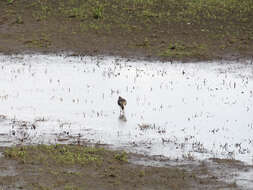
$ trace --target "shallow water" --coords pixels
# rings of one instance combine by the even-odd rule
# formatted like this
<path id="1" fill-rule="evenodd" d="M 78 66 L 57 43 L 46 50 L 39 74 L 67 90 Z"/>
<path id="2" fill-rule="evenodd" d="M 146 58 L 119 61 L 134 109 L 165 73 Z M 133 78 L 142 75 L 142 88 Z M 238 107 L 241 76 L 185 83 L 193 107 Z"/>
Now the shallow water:
<path id="1" fill-rule="evenodd" d="M 6 56 L 1 55 L 0 63 L 0 146 L 8 146 L 19 143 L 69 143 L 75 141 L 87 141 L 108 144 L 116 148 L 125 148 L 130 151 L 154 155 L 162 155 L 174 159 L 203 159 L 211 157 L 228 158 L 233 158 L 252 164 L 253 158 L 253 65 L 249 63 L 234 63 L 230 62 L 216 63 L 192 63 L 185 64 L 177 63 L 173 64 L 156 62 L 132 61 L 111 57 L 71 57 L 52 55 L 28 55 Z M 118 116 L 120 112 L 117 101 L 119 95 L 127 99 L 127 104 L 125 112 L 126 121 Z"/>

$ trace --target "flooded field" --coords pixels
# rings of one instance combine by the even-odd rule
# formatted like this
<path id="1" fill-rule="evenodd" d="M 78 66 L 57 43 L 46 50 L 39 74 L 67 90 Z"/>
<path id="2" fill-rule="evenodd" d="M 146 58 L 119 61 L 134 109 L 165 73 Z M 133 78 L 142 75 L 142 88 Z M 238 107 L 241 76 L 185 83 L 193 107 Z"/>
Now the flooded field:
<path id="1" fill-rule="evenodd" d="M 110 57 L 72 57 L 52 55 L 25 55 L 7 56 L 1 55 L 0 63 L 0 146 L 10 146 L 14 144 L 47 143 L 81 143 L 82 141 L 96 143 L 107 144 L 114 148 L 123 148 L 130 151 L 152 155 L 160 155 L 165 156 L 172 160 L 190 160 L 210 158 L 228 158 L 237 159 L 252 165 L 253 158 L 253 66 L 250 62 L 238 63 L 226 62 L 194 63 L 190 64 L 135 61 Z M 117 104 L 117 100 L 119 96 L 126 98 L 127 102 L 125 113 L 125 117 L 120 116 L 120 110 Z"/>

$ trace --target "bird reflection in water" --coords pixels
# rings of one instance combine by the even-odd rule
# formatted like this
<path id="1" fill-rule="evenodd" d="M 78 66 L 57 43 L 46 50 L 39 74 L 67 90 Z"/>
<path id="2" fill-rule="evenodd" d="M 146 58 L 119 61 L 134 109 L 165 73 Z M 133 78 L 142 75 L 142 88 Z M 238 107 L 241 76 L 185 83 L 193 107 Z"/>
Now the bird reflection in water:
<path id="1" fill-rule="evenodd" d="M 119 120 L 126 122 L 127 120 L 125 116 L 125 114 L 124 109 L 127 103 L 126 99 L 125 99 L 120 96 L 119 97 L 117 102 L 120 108 L 120 111 Z"/>

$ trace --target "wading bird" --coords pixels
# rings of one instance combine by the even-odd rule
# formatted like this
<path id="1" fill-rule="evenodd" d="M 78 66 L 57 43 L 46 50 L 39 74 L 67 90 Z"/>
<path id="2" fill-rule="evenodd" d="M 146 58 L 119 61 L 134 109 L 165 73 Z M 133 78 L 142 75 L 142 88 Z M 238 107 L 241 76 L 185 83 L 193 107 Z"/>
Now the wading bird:
<path id="1" fill-rule="evenodd" d="M 126 99 L 125 99 L 120 96 L 119 97 L 117 102 L 121 109 L 120 111 L 121 112 L 119 113 L 124 115 L 124 105 L 125 107 L 127 103 Z"/>

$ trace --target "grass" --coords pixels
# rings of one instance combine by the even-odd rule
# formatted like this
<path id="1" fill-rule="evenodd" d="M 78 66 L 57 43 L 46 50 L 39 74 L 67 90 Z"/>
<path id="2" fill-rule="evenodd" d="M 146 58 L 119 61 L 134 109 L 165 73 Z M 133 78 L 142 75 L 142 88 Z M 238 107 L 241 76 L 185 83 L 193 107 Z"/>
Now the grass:
<path id="1" fill-rule="evenodd" d="M 48 162 L 52 162 L 59 165 L 66 164 L 78 164 L 83 165 L 91 163 L 98 163 L 102 161 L 102 159 L 101 155 L 104 151 L 104 149 L 102 148 L 84 147 L 78 146 L 56 145 L 39 145 L 37 146 L 19 147 L 15 147 L 7 149 L 4 153 L 5 157 L 18 160 L 24 163 L 42 163 L 47 164 Z"/>
<path id="2" fill-rule="evenodd" d="M 105 150 L 104 148 L 98 148 L 89 146 L 87 147 L 83 146 L 67 145 L 39 145 L 35 146 L 29 146 L 17 147 L 7 148 L 4 153 L 6 158 L 14 159 L 22 162 L 23 163 L 34 163 L 32 164 L 39 163 L 48 164 L 49 161 L 54 164 L 63 165 L 67 164 L 72 165 L 78 164 L 82 165 L 91 164 L 89 163 L 101 164 L 103 161 L 103 157 L 108 154 L 111 154 L 112 159 L 116 161 L 124 162 L 128 162 L 127 156 L 127 152 L 113 152 L 109 150 Z"/>
<path id="3" fill-rule="evenodd" d="M 114 157 L 115 159 L 120 161 L 127 162 L 128 161 L 127 157 L 127 153 L 125 152 L 121 152 L 123 153 L 118 153 L 114 155 Z"/>
<path id="4" fill-rule="evenodd" d="M 26 40 L 25 43 L 26 46 L 34 48 L 34 47 L 37 48 L 42 48 L 42 47 L 46 48 L 50 47 L 52 43 L 48 34 L 44 33 L 37 33 L 39 34 L 35 34 L 32 38 L 31 40 Z"/>
<path id="5" fill-rule="evenodd" d="M 10 17 L 16 17 L 16 24 L 26 23 L 37 22 L 39 27 L 48 30 L 48 32 L 55 35 L 61 34 L 70 35 L 70 34 L 77 35 L 81 39 L 91 34 L 96 38 L 105 38 L 115 44 L 108 47 L 118 49 L 117 44 L 123 44 L 122 48 L 129 49 L 134 52 L 138 51 L 164 58 L 175 59 L 180 59 L 198 57 L 208 58 L 212 54 L 219 54 L 229 52 L 250 52 L 253 44 L 253 0 L 247 0 L 242 1 L 234 0 L 133 0 L 113 0 L 109 1 L 101 0 L 68 0 L 70 1 L 58 0 L 53 1 L 47 0 L 37 0 L 29 2 L 8 0 L 0 2 L 3 11 Z M 38 39 L 30 39 L 29 48 L 35 47 L 46 48 L 52 47 L 47 41 Z M 171 46 L 176 46 L 176 49 L 171 50 Z M 99 48 L 102 44 L 96 44 Z"/>
<path id="6" fill-rule="evenodd" d="M 102 19 L 103 17 L 103 11 L 104 9 L 103 5 L 100 5 L 99 2 L 97 6 L 93 8 L 93 18 L 98 19 Z"/>
<path id="7" fill-rule="evenodd" d="M 205 164 L 203 164 L 188 172 L 186 170 L 175 167 L 161 167 L 143 166 L 132 164 L 127 161 L 129 156 L 126 152 L 107 150 L 103 148 L 87 146 L 71 145 L 38 145 L 34 146 L 26 146 L 6 147 L 1 149 L 4 153 L 4 157 L 0 157 L 0 162 L 4 167 L 1 168 L 4 173 L 6 170 L 8 175 L 8 168 L 10 168 L 12 173 L 14 168 L 15 175 L 7 176 L 0 176 L 0 186 L 3 188 L 12 187 L 15 189 L 40 190 L 62 190 L 101 189 L 185 189 L 198 187 L 199 188 L 208 186 L 213 187 L 237 187 L 234 183 L 228 184 L 222 183 L 207 172 L 209 172 Z"/>
<path id="8" fill-rule="evenodd" d="M 21 16 L 17 16 L 16 21 L 17 24 L 23 24 L 24 23 L 22 17 Z"/>
<path id="9" fill-rule="evenodd" d="M 53 2 L 46 0 L 43 1 L 37 0 L 26 5 L 33 7 L 36 20 L 50 19 L 50 17 L 55 15 L 69 18 L 69 17 L 78 19 L 82 22 L 90 22 L 94 19 L 102 19 L 103 22 L 97 23 L 100 24 L 112 23 L 112 27 L 117 27 L 117 24 L 122 23 L 131 26 L 138 20 L 138 24 L 142 25 L 142 29 L 145 30 L 147 25 L 151 23 L 156 25 L 159 24 L 165 24 L 171 22 L 196 23 L 203 26 L 208 26 L 208 29 L 218 28 L 222 31 L 224 28 L 235 27 L 230 25 L 231 22 L 236 22 L 241 25 L 248 22 L 252 24 L 251 20 L 253 16 L 253 2 L 250 0 L 239 1 L 235 0 L 182 0 L 181 1 L 175 0 L 149 0 L 145 1 L 139 0 L 120 0 L 122 1 L 114 0 L 110 1 L 94 0 L 81 1 L 73 0 L 69 1 L 57 0 Z M 208 23 L 216 21 L 220 22 L 217 25 L 209 26 Z M 17 3 L 14 1 L 8 0 L 8 2 Z"/>
<path id="10" fill-rule="evenodd" d="M 175 176 L 175 169 L 168 169 L 156 168 L 154 172 L 151 167 L 146 168 L 144 171 L 142 166 L 130 166 L 127 160 L 128 156 L 126 152 L 113 151 L 102 148 L 73 145 L 37 145 L 35 146 L 28 146 L 5 148 L 4 157 L 8 160 L 16 160 L 22 170 L 22 175 L 29 178 L 29 183 L 22 184 L 19 188 L 42 190 L 60 189 L 69 190 L 89 189 L 94 186 L 97 187 L 102 187 L 106 189 L 112 189 L 111 184 L 116 187 L 131 187 L 130 189 L 140 185 L 145 178 L 161 173 L 160 175 L 151 179 L 145 184 L 160 186 L 167 189 L 172 184 L 165 182 L 166 176 Z M 185 182 L 180 178 L 174 182 L 180 186 L 185 186 Z M 186 176 L 187 174 L 183 171 L 176 170 L 176 173 L 180 175 Z M 0 184 L 3 184 L 2 179 L 0 175 Z M 38 178 L 35 176 L 41 176 Z"/>
<path id="11" fill-rule="evenodd" d="M 187 57 L 192 58 L 200 57 L 206 55 L 207 47 L 203 44 L 199 44 L 185 45 L 181 43 L 172 43 L 174 44 L 169 44 L 169 46 L 166 50 L 161 53 L 161 56 L 169 57 L 173 58 L 177 58 L 179 59 Z"/>
<path id="12" fill-rule="evenodd" d="M 14 1 L 15 0 L 7 0 L 8 4 L 12 4 Z"/>

